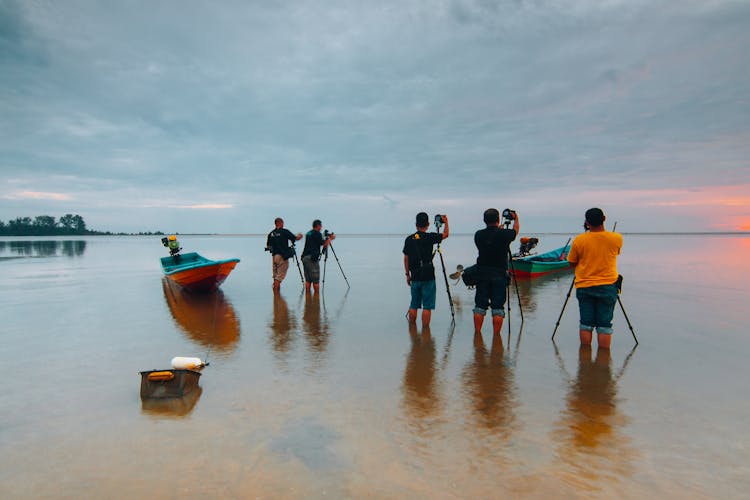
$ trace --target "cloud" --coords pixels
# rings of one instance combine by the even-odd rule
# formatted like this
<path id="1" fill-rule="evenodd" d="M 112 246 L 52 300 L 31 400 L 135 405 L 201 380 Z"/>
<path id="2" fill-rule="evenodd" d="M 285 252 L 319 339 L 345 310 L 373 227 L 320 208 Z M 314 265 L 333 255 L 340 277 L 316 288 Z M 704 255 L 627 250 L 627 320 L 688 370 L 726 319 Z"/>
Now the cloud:
<path id="1" fill-rule="evenodd" d="M 681 191 L 721 185 L 745 185 L 750 177 L 750 65 L 745 64 L 750 6 L 744 2 L 548 1 L 389 1 L 357 4 L 336 0 L 329 2 L 246 3 L 232 1 L 210 6 L 189 2 L 179 5 L 18 2 L 0 2 L 0 185 L 19 179 L 13 190 L 72 194 L 78 212 L 107 215 L 114 225 L 128 219 L 131 206 L 202 210 L 221 205 L 222 214 L 244 209 L 306 213 L 321 200 L 331 201 L 354 228 L 362 206 L 399 213 L 422 204 L 471 211 L 482 205 L 528 205 L 531 212 L 577 210 L 601 192 L 618 201 L 638 194 L 639 205 L 687 217 L 691 208 L 677 196 L 666 205 L 663 189 Z M 6 196 L 0 203 L 0 218 L 16 216 L 20 206 Z M 203 220 L 180 211 L 186 225 Z"/>
<path id="2" fill-rule="evenodd" d="M 12 193 L 5 196 L 6 199 L 17 200 L 27 199 L 32 200 L 51 200 L 62 201 L 71 200 L 72 198 L 69 194 L 48 192 L 30 191 L 21 191 Z"/>
<path id="3" fill-rule="evenodd" d="M 168 208 L 182 209 L 197 210 L 217 210 L 230 209 L 235 207 L 230 204 L 196 204 L 194 205 L 164 205 Z M 150 206 L 146 208 L 151 208 L 154 206 Z"/>

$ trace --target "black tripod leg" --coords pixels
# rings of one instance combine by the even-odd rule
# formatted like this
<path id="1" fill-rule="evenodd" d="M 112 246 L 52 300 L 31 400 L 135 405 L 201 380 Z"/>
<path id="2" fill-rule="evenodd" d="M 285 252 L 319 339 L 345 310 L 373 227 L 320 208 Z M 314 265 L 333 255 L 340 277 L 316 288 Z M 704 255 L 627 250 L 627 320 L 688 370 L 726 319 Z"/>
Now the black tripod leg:
<path id="1" fill-rule="evenodd" d="M 631 323 L 625 310 L 619 295 L 618 296 L 618 301 L 629 328 L 633 336 L 636 346 L 639 344 L 638 340 L 635 333 Z"/>
<path id="2" fill-rule="evenodd" d="M 448 280 L 445 267 L 444 260 L 442 252 L 438 246 L 438 251 L 440 258 L 445 284 L 450 306 L 452 318 L 452 321 L 455 321 L 455 316 L 454 305 L 453 303 Z"/>
<path id="3" fill-rule="evenodd" d="M 511 268 L 512 274 L 510 278 L 514 283 L 515 285 L 515 289 L 517 297 L 522 324 L 524 322 L 524 318 L 522 308 L 522 304 L 520 298 L 520 294 L 519 289 L 512 262 L 512 258 L 511 261 Z"/>
<path id="4" fill-rule="evenodd" d="M 350 285 L 341 265 L 336 253 L 332 245 L 332 243 L 329 243 L 329 247 L 333 253 L 339 268 L 348 288 L 350 288 Z"/>
<path id="5" fill-rule="evenodd" d="M 297 266 L 301 281 L 304 287 L 304 279 L 299 261 L 298 257 L 295 250 L 294 258 L 295 256 L 295 261 Z"/>
<path id="6" fill-rule="evenodd" d="M 568 291 L 561 311 L 556 323 L 551 339 L 554 340 L 555 335 L 558 328 L 566 306 L 573 288 L 575 282 L 575 278 L 574 278 L 570 286 Z"/>
<path id="7" fill-rule="evenodd" d="M 323 287 L 325 286 L 325 282 L 327 263 L 327 257 L 328 259 L 327 249 L 324 249 L 323 252 L 325 254 L 324 259 L 323 273 L 322 280 L 322 285 Z"/>

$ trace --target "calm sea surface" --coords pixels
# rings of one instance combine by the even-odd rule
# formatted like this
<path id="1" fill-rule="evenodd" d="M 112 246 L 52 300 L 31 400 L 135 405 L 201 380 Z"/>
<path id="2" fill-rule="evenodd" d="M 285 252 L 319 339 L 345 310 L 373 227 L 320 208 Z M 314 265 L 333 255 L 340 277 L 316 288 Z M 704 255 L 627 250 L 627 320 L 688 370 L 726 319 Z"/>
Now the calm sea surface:
<path id="1" fill-rule="evenodd" d="M 166 253 L 157 237 L 92 237 L 81 239 L 0 239 L 0 350 L 4 365 L 0 407 L 0 498 L 173 498 L 181 496 L 293 498 L 306 497 L 595 497 L 746 498 L 750 489 L 750 370 L 747 316 L 750 305 L 750 236 L 695 235 L 626 235 L 619 270 L 625 277 L 622 302 L 641 344 L 636 348 L 620 307 L 616 311 L 612 356 L 578 350 L 576 297 L 568 303 L 554 343 L 549 340 L 572 279 L 570 273 L 520 283 L 500 343 L 486 320 L 483 339 L 474 339 L 471 314 L 473 292 L 450 281 L 456 308 L 454 329 L 438 259 L 438 303 L 430 331 L 410 330 L 404 318 L 410 294 L 402 276 L 402 237 L 341 236 L 334 247 L 351 286 L 349 292 L 334 258 L 328 259 L 324 300 L 305 299 L 296 267 L 291 266 L 279 299 L 271 293 L 270 260 L 261 237 L 181 237 L 182 246 L 214 259 L 237 257 L 242 260 L 217 294 L 202 298 L 183 294 L 164 285 L 158 259 Z M 158 403 L 139 399 L 140 370 L 168 368 L 172 356 L 208 357 L 199 388 L 187 398 Z M 470 236 L 453 236 L 442 245 L 448 273 L 472 262 L 476 253 Z M 568 236 L 541 235 L 540 251 L 560 247 Z"/>

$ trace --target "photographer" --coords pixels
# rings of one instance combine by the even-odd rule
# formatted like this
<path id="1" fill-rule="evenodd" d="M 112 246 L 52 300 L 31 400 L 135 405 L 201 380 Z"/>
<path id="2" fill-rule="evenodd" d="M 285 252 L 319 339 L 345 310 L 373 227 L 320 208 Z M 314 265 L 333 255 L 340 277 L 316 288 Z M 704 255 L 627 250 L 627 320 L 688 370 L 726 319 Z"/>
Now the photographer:
<path id="1" fill-rule="evenodd" d="M 304 271 L 305 291 L 309 293 L 311 290 L 311 284 L 316 293 L 319 292 L 320 268 L 320 262 L 321 248 L 326 249 L 335 238 L 335 233 L 326 231 L 326 235 L 321 234 L 322 221 L 315 219 L 312 224 L 312 229 L 306 233 L 305 245 L 301 257 Z"/>
<path id="2" fill-rule="evenodd" d="M 294 256 L 295 252 L 294 243 L 302 238 L 301 234 L 295 235 L 284 227 L 284 221 L 280 218 L 275 218 L 275 229 L 270 232 L 267 237 L 266 248 L 272 255 L 273 285 L 273 290 L 276 291 L 280 290 L 280 286 L 286 275 L 289 266 L 288 259 Z M 291 247 L 288 242 L 291 242 Z"/>
<path id="3" fill-rule="evenodd" d="M 406 237 L 403 250 L 403 259 L 407 285 L 411 287 L 411 301 L 408 313 L 409 322 L 416 323 L 417 309 L 422 308 L 422 326 L 429 326 L 432 311 L 435 307 L 436 292 L 435 271 L 432 261 L 434 254 L 433 245 L 438 244 L 443 240 L 449 237 L 448 217 L 442 214 L 441 219 L 444 225 L 442 234 L 435 232 L 428 233 L 429 219 L 427 213 L 421 212 L 416 215 L 416 232 Z"/>
<path id="4" fill-rule="evenodd" d="M 477 265 L 480 271 L 480 278 L 476 286 L 475 295 L 474 322 L 475 334 L 480 334 L 487 308 L 491 307 L 494 334 L 498 335 L 502 327 L 505 315 L 504 305 L 506 298 L 506 287 L 508 283 L 507 268 L 511 242 L 515 240 L 520 228 L 517 212 L 507 209 L 503 210 L 503 215 L 507 222 L 513 221 L 513 229 L 500 228 L 500 215 L 497 209 L 491 208 L 484 212 L 483 219 L 487 227 L 476 232 L 474 238 L 478 251 Z"/>
<path id="5" fill-rule="evenodd" d="M 618 298 L 618 282 L 619 278 L 616 263 L 623 241 L 621 234 L 606 231 L 604 227 L 605 215 L 600 208 L 592 208 L 586 211 L 584 228 L 588 231 L 574 238 L 567 260 L 575 266 L 575 278 L 576 296 L 579 302 L 580 322 L 579 332 L 581 345 L 591 345 L 594 327 L 596 329 L 599 349 L 609 349 L 611 343 L 613 311 Z"/>

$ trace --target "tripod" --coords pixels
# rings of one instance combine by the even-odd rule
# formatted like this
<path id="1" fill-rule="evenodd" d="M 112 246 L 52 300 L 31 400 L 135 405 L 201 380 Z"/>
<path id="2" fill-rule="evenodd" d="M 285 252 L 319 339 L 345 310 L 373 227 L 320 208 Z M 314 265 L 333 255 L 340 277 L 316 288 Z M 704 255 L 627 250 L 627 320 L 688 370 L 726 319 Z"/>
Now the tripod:
<path id="1" fill-rule="evenodd" d="M 293 251 L 295 260 L 299 273 L 301 281 L 304 287 L 304 279 L 299 261 L 296 250 L 296 245 L 292 244 Z"/>
<path id="2" fill-rule="evenodd" d="M 439 253 L 441 263 L 443 276 L 450 306 L 451 313 L 452 319 L 452 323 L 455 323 L 455 313 L 454 306 L 452 298 L 444 261 L 443 254 L 441 248 L 440 243 L 437 244 L 436 253 Z M 435 222 L 436 230 L 439 231 L 442 224 L 443 223 L 437 220 Z"/>
<path id="3" fill-rule="evenodd" d="M 623 276 L 619 275 L 616 285 L 618 289 L 617 301 L 622 311 L 635 342 L 636 347 L 639 343 L 632 325 L 622 303 L 620 296 L 622 277 Z M 555 326 L 551 339 L 554 343 L 554 338 L 566 306 L 575 283 L 575 277 L 570 286 L 564 302 L 563 307 L 561 311 Z"/>
<path id="4" fill-rule="evenodd" d="M 330 249 L 333 254 L 335 258 L 341 273 L 347 285 L 347 289 L 349 289 L 350 285 L 341 265 L 331 241 L 330 240 L 327 247 L 323 249 L 324 259 L 323 274 L 322 283 L 324 287 L 325 281 L 326 271 L 328 256 L 328 249 Z"/>
<path id="5" fill-rule="evenodd" d="M 515 286 L 522 323 L 523 326 L 524 319 L 517 280 L 513 263 L 513 257 L 509 245 L 508 250 L 508 258 L 510 266 L 511 273 L 511 277 L 510 279 L 514 282 Z M 510 280 L 507 285 L 507 289 L 508 303 L 510 299 L 510 290 L 509 292 L 510 284 Z M 508 229 L 510 225 L 510 220 L 505 220 L 505 228 Z M 509 309 L 510 311 L 510 305 L 508 305 Z"/>

